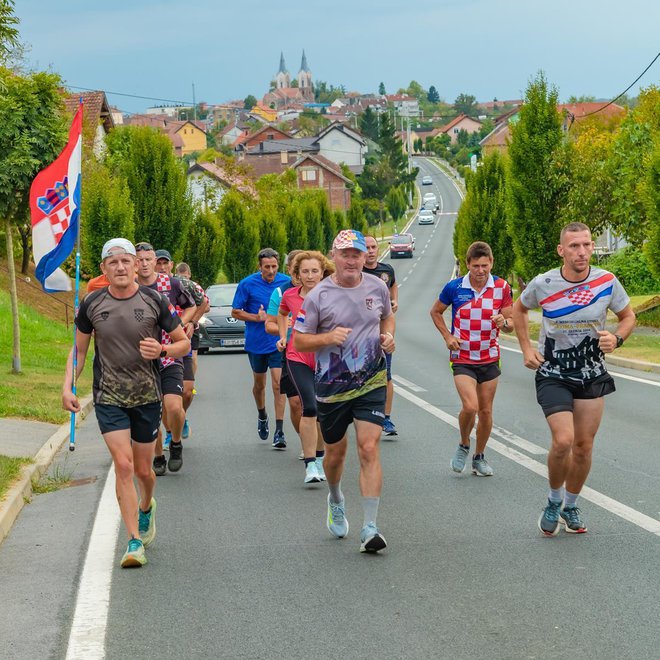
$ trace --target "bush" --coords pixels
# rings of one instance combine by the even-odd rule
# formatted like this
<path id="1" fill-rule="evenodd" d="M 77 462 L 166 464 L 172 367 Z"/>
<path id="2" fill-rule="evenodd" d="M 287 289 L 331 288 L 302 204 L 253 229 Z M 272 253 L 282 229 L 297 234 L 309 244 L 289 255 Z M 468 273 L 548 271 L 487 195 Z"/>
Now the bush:
<path id="1" fill-rule="evenodd" d="M 646 295 L 660 292 L 660 279 L 653 277 L 646 255 L 643 251 L 629 246 L 613 254 L 601 263 L 604 268 L 615 274 L 629 295 Z"/>

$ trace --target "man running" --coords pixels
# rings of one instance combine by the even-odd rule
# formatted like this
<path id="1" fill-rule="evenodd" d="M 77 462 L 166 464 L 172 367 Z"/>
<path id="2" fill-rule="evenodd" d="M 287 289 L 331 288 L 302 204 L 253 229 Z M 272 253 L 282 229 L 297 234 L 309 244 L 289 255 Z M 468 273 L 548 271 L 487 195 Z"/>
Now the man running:
<path id="1" fill-rule="evenodd" d="M 329 488 L 327 519 L 327 528 L 337 538 L 345 538 L 349 529 L 341 483 L 347 448 L 347 430 L 351 423 L 355 424 L 360 470 L 359 480 L 364 516 L 360 539 L 360 552 L 377 552 L 387 545 L 376 524 L 382 486 L 382 472 L 379 451 L 386 395 L 386 366 L 384 354 L 394 352 L 394 323 L 389 292 L 383 280 L 362 274 L 367 250 L 364 237 L 358 230 L 342 230 L 333 241 L 333 256 L 336 272 L 314 287 L 306 297 L 295 323 L 294 347 L 297 352 L 316 352 L 315 386 L 318 405 L 318 417 L 326 448 L 324 467 Z"/>
<path id="2" fill-rule="evenodd" d="M 396 314 L 398 307 L 398 284 L 396 283 L 395 272 L 392 266 L 378 261 L 378 244 L 376 238 L 371 235 L 366 235 L 365 238 L 367 249 L 366 262 L 362 272 L 377 276 L 384 281 L 389 290 L 392 308 L 392 312 Z M 383 432 L 388 436 L 394 436 L 398 435 L 395 425 L 391 420 L 391 412 L 393 404 L 394 394 L 394 390 L 391 373 L 392 357 L 392 353 L 386 353 L 387 373 L 387 394 L 385 408 L 385 417 L 383 425 Z"/>
<path id="3" fill-rule="evenodd" d="M 538 526 L 543 535 L 552 536 L 558 534 L 560 522 L 567 533 L 583 533 L 588 530 L 576 502 L 590 471 L 593 444 L 604 410 L 604 396 L 615 391 L 614 381 L 605 368 L 604 355 L 620 347 L 633 331 L 635 319 L 628 296 L 619 281 L 612 273 L 589 265 L 594 245 L 588 225 L 574 221 L 562 229 L 557 251 L 563 262 L 561 267 L 539 275 L 530 282 L 514 305 L 513 312 L 514 323 L 526 367 L 535 370 L 536 395 L 551 431 L 552 445 L 548 455 L 549 496 L 547 504 L 538 520 Z M 541 306 L 542 319 L 537 350 L 530 342 L 527 311 Z M 618 323 L 614 334 L 604 329 L 609 308 L 617 315 Z"/>
<path id="4" fill-rule="evenodd" d="M 493 476 L 493 471 L 484 454 L 492 427 L 492 408 L 500 373 L 500 350 L 498 340 L 500 331 L 511 333 L 512 298 L 510 286 L 504 279 L 492 275 L 493 255 L 490 246 L 484 242 L 476 242 L 469 246 L 466 256 L 467 274 L 446 284 L 430 312 L 433 322 L 443 338 L 450 353 L 450 363 L 454 378 L 454 383 L 462 403 L 459 419 L 460 442 L 450 463 L 451 469 L 459 473 L 463 472 L 470 449 L 470 437 L 478 413 L 476 435 L 476 449 L 472 458 L 472 474 L 479 476 Z M 451 332 L 447 327 L 442 313 L 451 305 L 452 309 Z"/>
<path id="5" fill-rule="evenodd" d="M 161 434 L 159 432 L 156 444 L 153 468 L 157 476 L 163 476 L 168 468 L 172 472 L 180 471 L 183 463 L 181 438 L 185 417 L 183 406 L 183 360 L 165 357 L 160 360 L 161 385 L 163 394 L 163 422 L 171 439 L 169 461 L 165 459 Z M 137 256 L 137 274 L 139 284 L 163 294 L 180 316 L 185 331 L 188 337 L 192 336 L 193 327 L 192 320 L 196 311 L 195 303 L 192 297 L 183 287 L 180 282 L 166 274 L 156 274 L 156 256 L 152 244 L 141 242 L 135 245 Z M 167 332 L 163 337 L 163 344 L 168 342 Z"/>
<path id="6" fill-rule="evenodd" d="M 188 352 L 190 344 L 182 328 L 178 315 L 161 295 L 135 283 L 136 249 L 127 239 L 115 238 L 103 245 L 101 268 L 110 285 L 88 295 L 81 304 L 76 320 L 77 375 L 82 373 L 91 338 L 94 332 L 93 396 L 97 421 L 114 463 L 117 499 L 129 538 L 128 547 L 121 560 L 121 568 L 144 566 L 147 561 L 144 548 L 154 541 L 156 530 L 155 520 L 156 502 L 154 498 L 155 478 L 152 468 L 155 441 L 161 418 L 161 390 L 157 361 L 159 357 L 177 358 Z M 62 394 L 63 408 L 69 412 L 80 413 L 80 403 L 72 391 L 72 351 L 68 359 Z M 161 344 L 161 331 L 166 331 L 172 341 L 166 345 Z M 134 483 L 135 477 L 139 485 L 139 498 Z"/>
<path id="7" fill-rule="evenodd" d="M 261 440 L 267 440 L 269 433 L 269 420 L 266 412 L 265 393 L 267 373 L 270 368 L 271 382 L 274 399 L 276 426 L 272 442 L 272 448 L 280 450 L 287 448 L 283 427 L 286 397 L 280 393 L 281 355 L 277 348 L 277 338 L 267 334 L 265 329 L 266 313 L 272 292 L 278 287 L 289 283 L 290 277 L 278 273 L 279 261 L 279 253 L 271 248 L 264 248 L 258 254 L 258 271 L 242 280 L 237 287 L 232 306 L 232 317 L 245 321 L 245 347 L 253 373 L 253 394 L 258 412 L 257 432 Z"/>

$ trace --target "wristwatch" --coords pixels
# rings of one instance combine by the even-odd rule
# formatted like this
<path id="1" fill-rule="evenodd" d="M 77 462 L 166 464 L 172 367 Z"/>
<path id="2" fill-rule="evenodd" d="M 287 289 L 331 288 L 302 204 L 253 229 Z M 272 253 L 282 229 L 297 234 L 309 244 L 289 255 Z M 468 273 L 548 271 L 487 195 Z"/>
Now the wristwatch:
<path id="1" fill-rule="evenodd" d="M 624 343 L 624 338 L 619 335 L 615 335 L 617 334 L 613 335 L 616 337 L 616 348 L 620 348 Z"/>
<path id="2" fill-rule="evenodd" d="M 507 329 L 509 328 L 508 319 L 505 319 L 503 324 L 503 328 Z"/>
<path id="3" fill-rule="evenodd" d="M 164 348 L 162 351 L 161 349 L 160 356 L 158 357 L 163 358 L 167 357 L 167 352 Z"/>

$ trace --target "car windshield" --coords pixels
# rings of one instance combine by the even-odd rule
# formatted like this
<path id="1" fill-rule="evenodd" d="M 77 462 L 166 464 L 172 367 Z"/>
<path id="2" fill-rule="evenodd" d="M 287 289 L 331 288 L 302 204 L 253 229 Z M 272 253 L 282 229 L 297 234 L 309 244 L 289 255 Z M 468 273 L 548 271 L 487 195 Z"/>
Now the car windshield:
<path id="1" fill-rule="evenodd" d="M 211 307 L 232 306 L 234 296 L 237 288 L 237 284 L 219 287 L 210 287 L 206 292 L 209 298 Z"/>
<path id="2" fill-rule="evenodd" d="M 411 242 L 409 238 L 404 236 L 397 236 L 392 238 L 392 244 L 402 245 L 404 244 L 408 244 Z"/>
<path id="3" fill-rule="evenodd" d="M 420 215 L 426 216 L 433 215 L 431 211 L 427 209 L 423 209 L 420 211 Z"/>

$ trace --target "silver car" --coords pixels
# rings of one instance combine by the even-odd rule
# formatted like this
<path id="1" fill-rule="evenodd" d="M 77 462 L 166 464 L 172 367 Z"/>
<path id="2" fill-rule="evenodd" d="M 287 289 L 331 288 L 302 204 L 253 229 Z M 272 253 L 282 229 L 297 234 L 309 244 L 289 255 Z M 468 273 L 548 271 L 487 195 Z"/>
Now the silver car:
<path id="1" fill-rule="evenodd" d="M 423 209 L 419 212 L 418 219 L 418 224 L 421 225 L 429 224 L 434 225 L 434 214 L 432 210 L 427 209 Z"/>
<path id="2" fill-rule="evenodd" d="M 234 318 L 231 314 L 233 300 L 238 284 L 232 284 L 212 285 L 206 290 L 210 303 L 210 310 L 199 320 L 200 332 L 199 354 L 207 353 L 211 349 L 220 349 L 224 351 L 236 350 L 243 351 L 245 343 L 245 322 Z"/>

